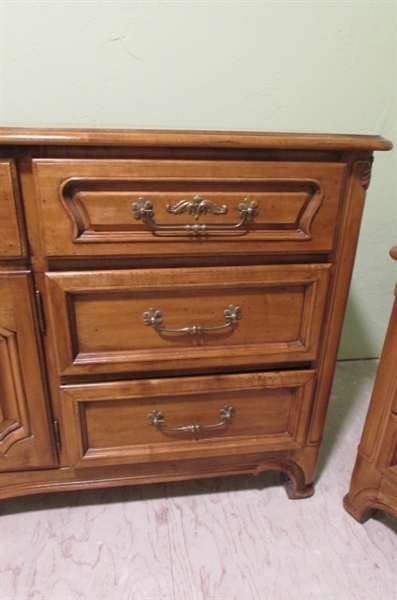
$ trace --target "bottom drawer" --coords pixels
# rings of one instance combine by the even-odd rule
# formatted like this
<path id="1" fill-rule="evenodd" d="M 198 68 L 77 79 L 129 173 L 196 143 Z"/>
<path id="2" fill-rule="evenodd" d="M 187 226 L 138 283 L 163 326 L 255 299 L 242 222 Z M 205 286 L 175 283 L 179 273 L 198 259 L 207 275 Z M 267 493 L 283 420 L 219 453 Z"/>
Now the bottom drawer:
<path id="1" fill-rule="evenodd" d="M 61 389 L 68 447 L 69 465 L 74 466 L 96 466 L 137 462 L 152 462 L 266 451 L 293 449 L 304 444 L 311 409 L 315 371 L 303 371 L 263 373 L 161 379 L 67 386 Z"/>

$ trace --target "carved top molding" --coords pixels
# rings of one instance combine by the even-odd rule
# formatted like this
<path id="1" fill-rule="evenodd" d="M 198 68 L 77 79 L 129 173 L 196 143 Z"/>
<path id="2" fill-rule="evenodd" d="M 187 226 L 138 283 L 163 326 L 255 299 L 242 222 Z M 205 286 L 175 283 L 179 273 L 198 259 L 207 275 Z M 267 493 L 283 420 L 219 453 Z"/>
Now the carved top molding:
<path id="1" fill-rule="evenodd" d="M 368 160 L 370 161 L 361 161 L 358 163 L 360 182 L 364 190 L 367 191 L 368 188 L 370 183 L 372 166 L 373 160 Z"/>
<path id="2" fill-rule="evenodd" d="M 37 128 L 7 128 L 0 128 L 0 143 L 10 145 L 46 145 L 111 146 L 158 146 L 240 148 L 244 147 L 281 150 L 360 151 L 391 150 L 392 143 L 380 136 L 362 135 L 291 133 L 275 133 L 228 131 L 201 131 L 101 129 Z"/>

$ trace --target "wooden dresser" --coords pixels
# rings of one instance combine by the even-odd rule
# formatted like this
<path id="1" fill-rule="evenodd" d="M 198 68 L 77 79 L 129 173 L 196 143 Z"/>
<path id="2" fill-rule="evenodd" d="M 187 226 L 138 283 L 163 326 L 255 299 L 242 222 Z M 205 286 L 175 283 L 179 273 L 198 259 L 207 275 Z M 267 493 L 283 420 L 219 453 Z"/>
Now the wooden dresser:
<path id="1" fill-rule="evenodd" d="M 1 416 L 0 459 L 2 497 L 52 491 L 144 483 L 271 470 L 283 472 L 289 497 L 303 498 L 311 495 L 360 225 L 365 193 L 369 184 L 373 151 L 391 149 L 391 144 L 380 137 L 366 136 L 237 133 L 3 129 L 1 135 L 1 384 Z"/>
<path id="2" fill-rule="evenodd" d="M 376 510 L 380 509 L 397 518 L 397 287 L 396 285 L 394 303 L 369 407 L 348 494 L 344 499 L 344 505 L 347 511 L 356 519 L 362 523 L 372 516 Z M 392 257 L 397 261 L 397 245 L 390 252 Z"/>

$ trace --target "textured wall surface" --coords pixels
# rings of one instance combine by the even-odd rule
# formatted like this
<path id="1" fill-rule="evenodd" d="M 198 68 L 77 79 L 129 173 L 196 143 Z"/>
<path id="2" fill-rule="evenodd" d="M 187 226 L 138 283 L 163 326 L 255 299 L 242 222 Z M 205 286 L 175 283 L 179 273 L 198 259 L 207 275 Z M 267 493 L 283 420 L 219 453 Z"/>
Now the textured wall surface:
<path id="1" fill-rule="evenodd" d="M 1 124 L 5 126 L 65 126 L 250 130 L 380 134 L 396 143 L 396 3 L 392 1 L 259 1 L 255 2 L 209 1 L 125 1 L 1 0 Z M 341 358 L 379 357 L 390 312 L 397 270 L 387 251 L 397 242 L 396 175 L 396 151 L 376 154 L 371 186 L 369 190 L 340 353 Z"/>

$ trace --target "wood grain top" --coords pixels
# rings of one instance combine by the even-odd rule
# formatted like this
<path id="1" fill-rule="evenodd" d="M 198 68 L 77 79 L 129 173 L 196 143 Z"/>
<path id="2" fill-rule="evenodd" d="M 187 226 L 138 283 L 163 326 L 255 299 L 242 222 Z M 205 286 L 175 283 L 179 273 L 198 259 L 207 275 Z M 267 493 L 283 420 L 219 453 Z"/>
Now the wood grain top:
<path id="1" fill-rule="evenodd" d="M 241 147 L 288 150 L 323 150 L 338 151 L 353 150 L 364 151 L 387 150 L 392 149 L 392 143 L 380 136 L 362 135 L 291 133 L 273 133 L 222 131 L 135 130 L 119 129 L 31 128 L 7 128 L 0 128 L 0 143 L 11 145 L 67 145 L 90 146 L 161 146 L 212 147 L 237 148 Z"/>

